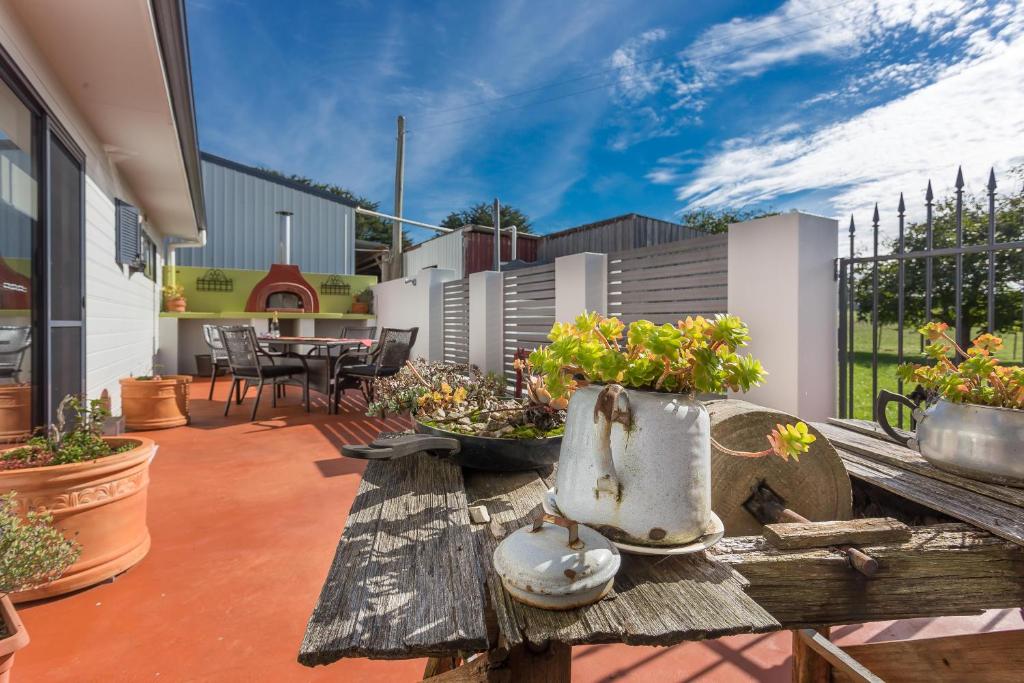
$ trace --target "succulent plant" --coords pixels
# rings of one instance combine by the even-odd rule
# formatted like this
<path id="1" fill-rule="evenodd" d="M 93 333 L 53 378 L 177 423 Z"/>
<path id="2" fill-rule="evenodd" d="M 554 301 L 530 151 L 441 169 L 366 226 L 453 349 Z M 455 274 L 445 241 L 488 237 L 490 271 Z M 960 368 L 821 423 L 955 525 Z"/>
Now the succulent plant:
<path id="1" fill-rule="evenodd" d="M 682 394 L 740 392 L 760 384 L 767 374 L 759 361 L 751 356 L 736 353 L 750 341 L 749 329 L 737 316 L 720 314 L 710 321 L 700 316 L 689 317 L 674 324 L 657 325 L 645 319 L 631 323 L 628 328 L 616 318 L 590 312 L 579 315 L 572 323 L 555 323 L 548 337 L 552 343 L 531 353 L 527 362 L 534 376 L 527 383 L 541 402 L 565 401 L 581 382 L 615 383 L 634 389 Z M 759 457 L 773 453 L 784 459 L 806 453 L 815 439 L 803 422 L 792 425 L 779 425 L 767 437 L 770 448 L 757 452 L 734 451 L 715 444 L 724 452 L 743 457 Z"/>
<path id="2" fill-rule="evenodd" d="M 974 339 L 970 348 L 964 350 L 947 333 L 949 326 L 942 322 L 931 322 L 918 330 L 930 343 L 925 347 L 924 354 L 933 364 L 905 364 L 898 367 L 897 374 L 905 383 L 915 383 L 951 402 L 983 405 L 1024 410 L 1024 366 L 1003 366 L 993 354 L 1002 348 L 1002 338 L 986 333 Z M 959 365 L 953 361 L 960 358 Z"/>

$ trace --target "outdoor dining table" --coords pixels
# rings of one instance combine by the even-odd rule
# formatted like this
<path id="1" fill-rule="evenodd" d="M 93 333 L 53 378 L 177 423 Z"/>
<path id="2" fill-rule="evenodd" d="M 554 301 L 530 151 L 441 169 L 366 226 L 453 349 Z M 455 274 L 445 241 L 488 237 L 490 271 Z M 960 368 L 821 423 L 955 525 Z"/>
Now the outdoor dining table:
<path id="1" fill-rule="evenodd" d="M 264 344 L 287 348 L 290 354 L 294 356 L 299 355 L 294 351 L 298 347 L 311 347 L 324 350 L 324 362 L 323 372 L 318 375 L 311 373 L 310 386 L 330 397 L 331 381 L 334 363 L 346 351 L 372 347 L 373 339 L 341 338 L 301 336 L 282 336 L 278 337 L 260 336 L 259 341 Z M 332 413 L 336 412 L 336 406 L 329 399 L 328 404 L 328 411 Z M 337 355 L 332 354 L 337 349 Z"/>
<path id="2" fill-rule="evenodd" d="M 542 610 L 512 600 L 491 564 L 499 540 L 530 522 L 555 479 L 553 468 L 506 474 L 466 469 L 422 452 L 390 461 L 369 460 L 323 588 L 311 615 L 297 659 L 307 666 L 328 664 L 346 656 L 385 659 L 431 658 L 424 676 L 443 681 L 569 681 L 572 646 L 587 644 L 669 645 L 738 634 L 793 630 L 795 681 L 825 681 L 830 665 L 849 680 L 878 681 L 847 652 L 889 669 L 920 670 L 921 662 L 941 662 L 953 677 L 970 670 L 1007 671 L 1024 660 L 1013 653 L 1024 653 L 1022 630 L 971 641 L 939 638 L 916 647 L 899 642 L 838 647 L 827 639 L 830 625 L 963 614 L 1024 605 L 1024 540 L 1017 531 L 1024 520 L 1024 501 L 1018 492 L 969 482 L 966 490 L 943 473 L 934 478 L 918 455 L 848 424 L 819 425 L 841 451 L 851 475 L 894 489 L 912 484 L 925 493 L 945 485 L 945 500 L 970 492 L 977 507 L 939 502 L 958 523 L 910 527 L 901 538 L 862 544 L 860 548 L 878 561 L 879 571 L 869 579 L 853 569 L 845 555 L 834 547 L 776 546 L 763 536 L 725 537 L 712 551 L 676 556 L 623 555 L 612 593 L 595 604 L 563 611 Z M 490 521 L 473 523 L 469 507 L 486 507 Z M 900 491 L 914 502 L 925 502 L 924 495 Z M 893 471 L 881 477 L 882 462 Z M 992 511 L 1001 505 L 998 525 Z"/>

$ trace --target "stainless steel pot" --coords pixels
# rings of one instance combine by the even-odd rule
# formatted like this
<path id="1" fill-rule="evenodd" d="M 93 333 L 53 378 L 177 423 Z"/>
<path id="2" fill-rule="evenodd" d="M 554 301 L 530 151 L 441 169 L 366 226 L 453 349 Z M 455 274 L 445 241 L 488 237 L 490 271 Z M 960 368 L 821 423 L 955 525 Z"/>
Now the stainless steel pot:
<path id="1" fill-rule="evenodd" d="M 996 484 L 1024 487 L 1024 411 L 1006 408 L 954 403 L 942 399 L 923 410 L 906 396 L 883 390 L 879 392 L 876 403 L 876 413 L 881 427 L 889 437 L 912 449 L 918 450 L 927 461 L 940 469 L 969 478 Z M 885 412 L 886 405 L 894 400 L 910 408 L 917 424 L 915 436 L 909 437 L 894 430 L 888 422 Z"/>

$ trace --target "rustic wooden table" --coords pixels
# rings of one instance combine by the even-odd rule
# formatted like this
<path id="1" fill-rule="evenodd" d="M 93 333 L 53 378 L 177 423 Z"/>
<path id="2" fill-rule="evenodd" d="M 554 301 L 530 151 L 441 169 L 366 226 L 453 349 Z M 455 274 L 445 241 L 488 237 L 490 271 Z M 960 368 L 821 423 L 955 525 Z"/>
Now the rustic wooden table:
<path id="1" fill-rule="evenodd" d="M 879 572 L 869 580 L 851 569 L 845 556 L 834 547 L 782 549 L 760 536 L 725 538 L 711 553 L 663 558 L 625 555 L 611 595 L 594 605 L 563 612 L 544 611 L 511 601 L 491 567 L 492 551 L 503 536 L 528 523 L 553 478 L 550 471 L 504 474 L 469 471 L 422 453 L 392 461 L 368 463 L 335 558 L 302 642 L 298 661 L 309 666 L 329 663 L 344 657 L 433 658 L 424 677 L 439 674 L 437 680 L 569 680 L 571 646 L 589 643 L 664 645 L 736 634 L 793 629 L 799 681 L 819 680 L 830 666 L 854 680 L 872 680 L 828 647 L 827 626 L 880 620 L 978 613 L 984 609 L 1024 605 L 1024 551 L 1020 546 L 1021 508 L 1017 491 L 979 493 L 975 482 L 962 489 L 987 499 L 967 503 L 927 499 L 952 517 L 970 522 L 913 528 L 899 541 L 864 544 L 861 548 L 879 562 Z M 905 453 L 893 454 L 889 443 L 863 433 L 864 425 L 817 425 L 835 442 L 852 474 L 922 502 L 928 490 L 952 483 L 922 473 L 921 464 Z M 1004 638 L 977 649 L 947 670 L 955 676 L 978 671 L 978 660 L 998 651 L 1006 666 L 1024 666 L 1024 632 L 1016 632 L 1011 648 Z M 889 659 L 933 661 L 949 656 L 947 645 L 923 652 L 872 658 L 877 666 L 891 666 Z M 468 506 L 485 505 L 491 518 L 490 524 L 471 524 Z M 444 673 L 460 658 L 471 658 L 462 668 Z M 906 463 L 900 467 L 884 458 L 896 458 Z"/>

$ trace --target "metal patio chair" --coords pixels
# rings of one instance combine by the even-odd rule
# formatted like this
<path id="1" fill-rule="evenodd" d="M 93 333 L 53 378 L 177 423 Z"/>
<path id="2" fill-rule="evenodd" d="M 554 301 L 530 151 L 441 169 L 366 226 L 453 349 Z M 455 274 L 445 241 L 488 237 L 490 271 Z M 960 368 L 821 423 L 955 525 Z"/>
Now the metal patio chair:
<path id="1" fill-rule="evenodd" d="M 343 362 L 348 354 L 343 354 L 336 364 L 333 391 L 333 400 L 336 408 L 340 407 L 341 396 L 346 388 L 359 388 L 368 405 L 373 399 L 373 382 L 376 378 L 392 376 L 398 372 L 409 359 L 419 329 L 414 327 L 409 329 L 382 328 L 379 341 L 359 363 L 347 364 Z"/>
<path id="2" fill-rule="evenodd" d="M 202 325 L 204 340 L 210 350 L 211 360 L 211 366 L 210 385 L 208 399 L 212 401 L 214 392 L 214 387 L 219 368 L 229 368 L 228 358 L 219 334 L 218 326 L 210 324 Z"/>
<path id="3" fill-rule="evenodd" d="M 24 359 L 25 353 L 31 346 L 31 326 L 17 326 L 1 325 L 0 330 L 0 379 L 9 379 L 13 383 L 17 384 L 20 380 L 21 367 Z"/>
<path id="4" fill-rule="evenodd" d="M 298 356 L 301 365 L 289 364 L 277 364 L 274 357 L 266 353 L 260 346 L 253 327 L 244 325 L 220 327 L 218 331 L 225 351 L 232 374 L 232 384 L 225 406 L 224 415 L 227 416 L 233 397 L 239 405 L 245 392 L 253 383 L 258 386 L 250 420 L 255 420 L 264 384 L 271 383 L 274 389 L 272 393 L 272 405 L 276 408 L 278 384 L 295 383 L 303 387 L 303 399 L 306 412 L 310 412 L 309 376 L 305 360 Z"/>

